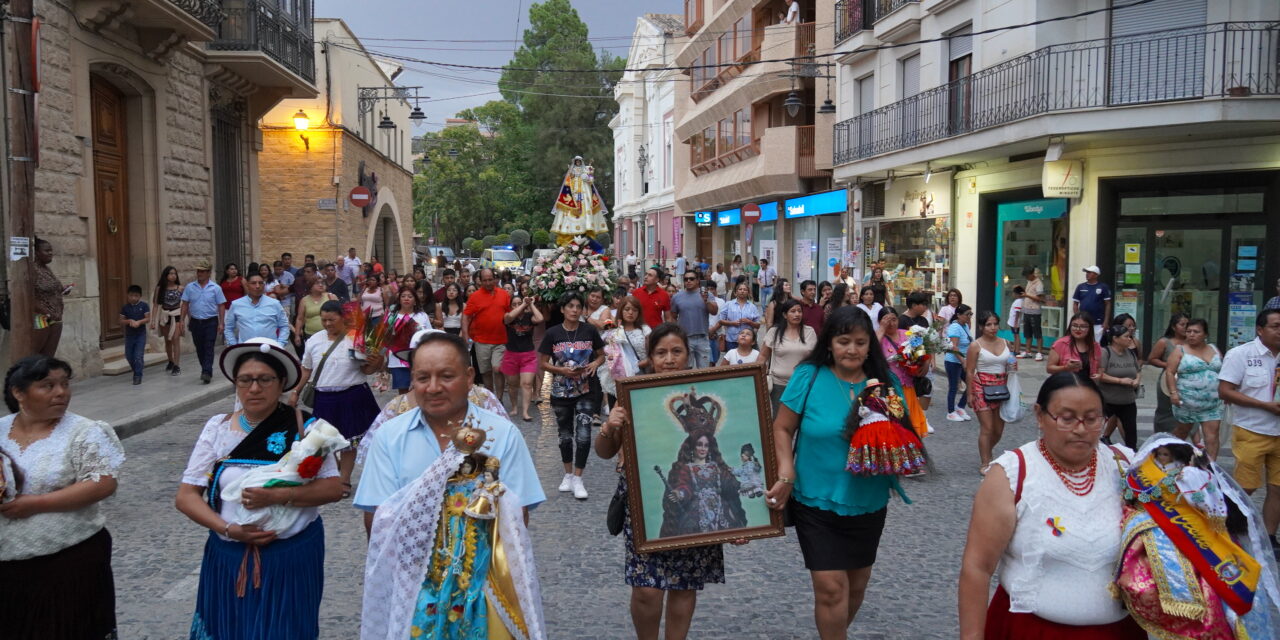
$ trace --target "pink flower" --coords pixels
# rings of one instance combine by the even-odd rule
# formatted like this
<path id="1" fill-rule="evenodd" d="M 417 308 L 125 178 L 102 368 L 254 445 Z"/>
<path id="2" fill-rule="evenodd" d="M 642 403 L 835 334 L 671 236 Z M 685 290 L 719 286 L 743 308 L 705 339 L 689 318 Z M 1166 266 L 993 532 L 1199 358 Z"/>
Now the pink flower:
<path id="1" fill-rule="evenodd" d="M 568 284 L 572 284 L 577 281 L 578 278 L 572 275 L 567 275 L 565 278 L 565 283 Z"/>
<path id="2" fill-rule="evenodd" d="M 534 272 L 536 274 L 540 274 L 544 272 L 544 269 L 541 267 L 535 267 Z"/>
<path id="3" fill-rule="evenodd" d="M 590 274 L 586 276 L 587 281 L 593 283 L 597 282 L 597 276 L 594 274 Z"/>

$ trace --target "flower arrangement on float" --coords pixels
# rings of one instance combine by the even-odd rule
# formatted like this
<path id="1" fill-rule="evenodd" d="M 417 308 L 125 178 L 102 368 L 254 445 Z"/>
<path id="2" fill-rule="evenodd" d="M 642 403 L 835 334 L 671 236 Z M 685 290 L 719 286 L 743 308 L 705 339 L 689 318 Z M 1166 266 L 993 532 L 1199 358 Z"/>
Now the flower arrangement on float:
<path id="1" fill-rule="evenodd" d="M 530 285 L 536 297 L 546 302 L 555 302 L 564 294 L 575 291 L 584 294 L 592 287 L 599 286 L 608 292 L 615 288 L 614 277 L 608 266 L 607 257 L 591 248 L 589 238 L 578 236 L 566 244 L 557 248 L 554 254 L 535 260 Z"/>
<path id="2" fill-rule="evenodd" d="M 934 355 L 945 353 L 953 347 L 942 335 L 942 323 L 936 323 L 929 328 L 914 326 L 905 331 L 905 338 L 894 353 L 889 355 L 889 360 L 899 362 L 909 375 L 916 377 L 925 376 L 929 371 Z"/>

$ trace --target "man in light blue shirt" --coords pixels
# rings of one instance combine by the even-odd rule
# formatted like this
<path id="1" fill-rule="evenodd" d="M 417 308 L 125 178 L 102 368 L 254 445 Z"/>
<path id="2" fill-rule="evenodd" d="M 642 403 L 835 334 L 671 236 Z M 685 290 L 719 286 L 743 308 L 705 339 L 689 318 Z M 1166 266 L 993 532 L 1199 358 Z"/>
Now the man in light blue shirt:
<path id="1" fill-rule="evenodd" d="M 420 406 L 386 422 L 372 436 L 361 480 L 354 499 L 355 506 L 364 511 L 366 531 L 371 527 L 375 510 L 395 493 L 415 480 L 448 448 L 457 430 L 465 421 L 486 432 L 486 439 L 479 453 L 499 459 L 501 481 L 527 511 L 546 500 L 529 451 L 521 433 L 510 421 L 470 403 L 467 396 L 474 376 L 466 343 L 459 336 L 435 331 L 425 336 L 410 357 L 413 387 Z"/>
<path id="2" fill-rule="evenodd" d="M 208 260 L 202 260 L 196 267 L 196 279 L 185 287 L 182 296 L 181 316 L 183 325 L 189 328 L 201 368 L 201 380 L 203 384 L 209 384 L 211 380 L 215 346 L 217 335 L 222 332 L 226 298 L 220 286 L 210 280 L 211 264 Z"/>
<path id="3" fill-rule="evenodd" d="M 724 305 L 719 314 L 720 326 L 725 328 L 726 350 L 731 350 L 737 348 L 738 336 L 743 328 L 749 328 L 756 332 L 760 324 L 761 318 L 760 310 L 750 299 L 750 291 L 749 286 L 745 281 L 734 285 L 734 299 Z"/>
<path id="4" fill-rule="evenodd" d="M 225 316 L 224 340 L 227 346 L 239 344 L 254 338 L 269 338 L 283 345 L 287 345 L 290 329 L 287 316 L 279 302 L 272 298 L 264 296 L 264 283 L 262 277 L 256 273 L 245 276 L 244 283 L 246 295 L 232 302 Z"/>

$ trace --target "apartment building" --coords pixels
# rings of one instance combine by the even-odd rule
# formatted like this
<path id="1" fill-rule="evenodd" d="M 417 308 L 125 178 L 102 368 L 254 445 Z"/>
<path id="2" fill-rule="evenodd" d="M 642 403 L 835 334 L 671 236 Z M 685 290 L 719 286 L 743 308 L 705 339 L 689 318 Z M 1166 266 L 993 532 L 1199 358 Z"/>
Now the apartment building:
<path id="1" fill-rule="evenodd" d="M 1162 335 L 1173 312 L 1208 319 L 1213 341 L 1228 347 L 1253 338 L 1253 317 L 1271 295 L 1280 272 L 1280 76 L 1280 4 L 1266 0 L 1156 0 L 1138 4 L 1116 0 L 1007 1 L 949 0 L 839 0 L 833 2 L 838 89 L 833 161 L 835 181 L 851 188 L 855 248 L 863 268 L 879 261 L 893 274 L 896 291 L 961 289 L 977 309 L 1006 310 L 1026 268 L 1038 269 L 1054 302 L 1045 309 L 1046 339 L 1059 337 L 1071 312 L 1070 297 L 1086 266 L 1098 265 L 1115 293 L 1114 312 L 1134 315 L 1143 337 Z"/>
<path id="2" fill-rule="evenodd" d="M 676 214 L 674 157 L 677 145 L 674 138 L 676 86 L 684 77 L 672 68 L 677 50 L 686 39 L 683 16 L 672 14 L 647 14 L 637 19 L 625 72 L 614 91 L 620 110 L 610 123 L 615 142 L 613 211 L 616 255 L 623 258 L 632 250 L 643 264 L 670 264 L 681 249 L 684 234 L 682 217 Z"/>
<path id="3" fill-rule="evenodd" d="M 177 267 L 184 282 L 192 280 L 197 262 L 240 263 L 254 252 L 253 222 L 258 205 L 256 120 L 285 96 L 315 96 L 310 2 L 289 0 L 35 0 L 39 89 L 36 105 L 39 148 L 34 201 L 36 233 L 54 246 L 52 268 L 62 282 L 74 285 L 66 297 L 62 334 L 57 353 L 83 375 L 126 372 L 118 314 L 131 283 L 150 291 L 166 264 Z M 11 353 L 7 332 L 0 332 L 0 364 L 6 366 Z"/>
<path id="4" fill-rule="evenodd" d="M 825 104 L 834 68 L 818 55 L 833 42 L 834 21 L 818 17 L 833 10 L 817 6 L 822 0 L 800 0 L 798 14 L 788 17 L 789 3 L 782 0 L 686 0 L 684 18 L 688 41 L 676 55 L 676 64 L 690 71 L 675 87 L 676 205 L 683 221 L 685 255 L 707 257 L 726 266 L 738 255 L 745 264 L 768 257 L 780 276 L 798 279 L 828 279 L 832 267 L 842 261 L 846 247 L 847 191 L 833 189 L 828 159 L 835 107 Z"/>

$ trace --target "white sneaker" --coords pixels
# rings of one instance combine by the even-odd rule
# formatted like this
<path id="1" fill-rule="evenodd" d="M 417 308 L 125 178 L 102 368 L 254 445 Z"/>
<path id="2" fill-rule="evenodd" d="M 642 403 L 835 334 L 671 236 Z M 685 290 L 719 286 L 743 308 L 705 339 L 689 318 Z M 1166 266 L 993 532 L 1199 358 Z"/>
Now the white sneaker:
<path id="1" fill-rule="evenodd" d="M 1028 352 L 1024 350 L 1019 353 L 1017 357 L 1020 358 L 1025 359 L 1030 357 L 1029 353 Z"/>
<path id="2" fill-rule="evenodd" d="M 956 414 L 964 421 L 970 421 L 974 418 L 963 408 L 958 408 Z"/>
<path id="3" fill-rule="evenodd" d="M 571 473 L 566 473 L 558 488 L 558 492 L 569 492 L 573 490 L 573 479 L 576 477 Z"/>
<path id="4" fill-rule="evenodd" d="M 1038 362 L 1042 361 L 1044 358 L 1042 353 L 1038 353 L 1034 355 L 1034 360 Z"/>
<path id="5" fill-rule="evenodd" d="M 956 422 L 964 421 L 964 418 L 960 416 L 957 412 L 951 412 L 946 415 L 946 419 L 949 421 Z"/>
<path id="6" fill-rule="evenodd" d="M 931 434 L 935 433 L 935 430 L 933 426 L 927 422 L 926 421 L 927 433 L 927 434 Z"/>
<path id="7" fill-rule="evenodd" d="M 580 476 L 570 474 L 573 494 L 576 499 L 580 500 L 584 500 L 588 498 L 588 493 L 583 484 Z"/>

